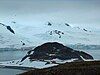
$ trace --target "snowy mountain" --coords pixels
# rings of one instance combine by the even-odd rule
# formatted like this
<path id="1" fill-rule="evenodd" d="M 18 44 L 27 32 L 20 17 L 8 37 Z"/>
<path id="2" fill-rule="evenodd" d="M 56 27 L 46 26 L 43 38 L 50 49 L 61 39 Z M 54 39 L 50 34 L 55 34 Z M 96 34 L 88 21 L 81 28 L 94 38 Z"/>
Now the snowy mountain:
<path id="1" fill-rule="evenodd" d="M 53 41 L 60 42 L 66 45 L 69 44 L 76 44 L 78 43 L 85 44 L 89 45 L 90 44 L 100 45 L 100 36 L 99 32 L 96 32 L 88 30 L 84 28 L 76 27 L 74 27 L 66 23 L 58 24 L 60 23 L 49 23 L 51 22 L 44 23 L 40 22 L 42 23 L 37 23 L 26 25 L 20 24 L 16 22 L 12 22 L 7 24 L 5 24 L 11 26 L 15 32 L 15 34 L 13 34 L 4 27 L 5 26 L 0 25 L 0 48 L 4 47 L 17 48 L 23 47 L 36 46 L 46 42 L 51 42 Z"/>
<path id="2" fill-rule="evenodd" d="M 24 42 L 22 41 L 26 41 L 24 37 L 22 37 L 19 35 L 11 33 L 7 28 L 1 25 L 0 26 L 0 48 L 6 48 L 4 47 L 11 48 L 16 48 L 25 47 L 23 46 Z"/>

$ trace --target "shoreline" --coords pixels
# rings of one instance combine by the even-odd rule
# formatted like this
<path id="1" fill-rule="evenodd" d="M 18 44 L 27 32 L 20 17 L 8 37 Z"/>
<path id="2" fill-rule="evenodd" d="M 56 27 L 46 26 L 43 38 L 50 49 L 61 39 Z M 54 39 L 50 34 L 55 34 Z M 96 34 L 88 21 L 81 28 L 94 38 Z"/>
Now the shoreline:
<path id="1" fill-rule="evenodd" d="M 5 68 L 12 69 L 25 70 L 33 70 L 37 68 L 29 67 L 25 67 L 21 66 L 23 67 L 19 66 L 10 66 L 0 65 L 0 68 Z"/>
<path id="2" fill-rule="evenodd" d="M 67 63 L 52 67 L 41 69 L 37 69 L 28 71 L 21 74 L 17 74 L 20 75 L 90 75 L 88 74 L 93 75 L 100 75 L 100 60 L 98 61 L 89 61 L 77 62 L 73 62 Z"/>

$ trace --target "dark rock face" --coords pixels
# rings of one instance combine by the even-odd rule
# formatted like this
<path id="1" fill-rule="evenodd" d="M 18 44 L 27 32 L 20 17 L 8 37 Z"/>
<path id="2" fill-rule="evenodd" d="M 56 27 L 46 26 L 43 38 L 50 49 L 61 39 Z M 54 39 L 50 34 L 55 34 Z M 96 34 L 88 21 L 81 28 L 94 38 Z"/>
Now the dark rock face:
<path id="1" fill-rule="evenodd" d="M 48 26 L 51 26 L 52 25 L 49 21 L 48 24 Z"/>
<path id="2" fill-rule="evenodd" d="M 82 30 L 86 31 L 88 30 L 84 29 Z"/>
<path id="3" fill-rule="evenodd" d="M 6 25 L 2 23 L 0 23 L 1 25 L 6 27 L 11 33 L 15 34 L 14 30 L 9 26 Z"/>
<path id="4" fill-rule="evenodd" d="M 64 44 L 61 44 L 57 42 L 47 42 L 49 43 L 45 43 L 40 46 L 36 47 L 35 49 L 28 52 L 28 55 L 27 54 L 24 58 L 23 57 L 21 61 L 25 60 L 28 56 L 31 61 L 32 60 L 37 60 L 35 59 L 40 60 L 44 60 L 48 59 L 49 60 L 57 58 L 63 60 L 67 60 L 68 58 L 68 60 L 72 59 L 77 58 L 77 60 L 79 60 L 83 61 L 83 57 L 85 59 L 92 59 L 94 58 L 90 55 L 84 52 L 80 51 L 73 50 L 73 49 L 63 45 Z M 30 54 L 33 50 L 34 52 L 31 54 Z"/>
<path id="5" fill-rule="evenodd" d="M 14 31 L 10 26 L 6 26 L 9 31 L 14 34 L 16 33 Z"/>
<path id="6" fill-rule="evenodd" d="M 59 38 L 63 37 L 61 36 L 64 35 L 64 32 L 59 30 L 53 30 L 49 32 L 50 35 L 54 35 L 55 34 L 59 36 Z"/>
<path id="7" fill-rule="evenodd" d="M 65 23 L 66 26 L 71 26 L 69 24 Z"/>

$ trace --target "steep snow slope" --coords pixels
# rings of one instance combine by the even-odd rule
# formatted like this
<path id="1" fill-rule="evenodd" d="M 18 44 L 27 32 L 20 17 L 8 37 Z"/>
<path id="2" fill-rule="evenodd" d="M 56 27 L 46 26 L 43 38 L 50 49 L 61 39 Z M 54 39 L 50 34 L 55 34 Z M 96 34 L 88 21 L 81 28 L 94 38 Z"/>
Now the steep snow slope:
<path id="1" fill-rule="evenodd" d="M 90 31 L 86 29 L 84 29 L 77 27 L 73 27 L 69 25 L 69 26 L 65 24 L 50 23 L 52 24 L 50 25 L 47 24 L 49 23 L 44 23 L 40 24 L 36 24 L 23 26 L 20 25 L 20 28 L 16 31 L 21 31 L 17 33 L 19 33 L 29 39 L 33 42 L 35 42 L 35 44 L 39 44 L 49 41 L 56 41 L 61 42 L 65 44 L 75 44 L 79 43 L 86 44 L 100 44 L 100 39 L 99 41 L 100 35 L 100 34 L 96 32 Z"/>
<path id="2" fill-rule="evenodd" d="M 28 43 L 29 42 L 25 39 L 27 38 L 21 37 L 21 36 L 16 34 L 12 34 L 8 29 L 7 31 L 7 28 L 1 25 L 0 26 L 0 48 L 6 48 L 4 47 L 13 48 L 19 48 L 24 47 L 23 44 L 24 43 L 20 41 L 23 41 Z M 25 44 L 28 46 L 30 44 Z"/>
<path id="3" fill-rule="evenodd" d="M 100 44 L 100 34 L 96 32 L 90 31 L 86 29 L 84 29 L 77 27 L 73 27 L 67 24 L 63 23 L 64 24 L 55 23 L 51 23 L 51 25 L 49 25 L 47 21 L 47 23 L 37 23 L 26 25 L 20 24 L 16 22 L 12 22 L 7 25 L 9 25 L 14 29 L 15 33 L 15 35 L 11 33 L 4 27 L 0 25 L 0 47 L 23 47 L 22 45 L 22 41 L 23 43 L 24 41 L 25 45 L 24 47 L 29 46 L 34 46 L 39 45 L 45 42 L 51 41 L 55 41 L 60 42 L 66 45 L 67 44 L 75 44 L 79 43 L 86 44 Z"/>

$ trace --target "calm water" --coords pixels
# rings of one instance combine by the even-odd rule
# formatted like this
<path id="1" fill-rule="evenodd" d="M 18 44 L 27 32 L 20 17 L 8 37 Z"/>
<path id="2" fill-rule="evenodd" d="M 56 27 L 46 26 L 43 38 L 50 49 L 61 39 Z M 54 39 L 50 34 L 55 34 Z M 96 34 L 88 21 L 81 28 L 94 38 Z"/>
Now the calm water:
<path id="1" fill-rule="evenodd" d="M 100 60 L 100 50 L 81 50 L 83 51 L 91 55 L 92 55 L 95 60 Z"/>
<path id="2" fill-rule="evenodd" d="M 26 55 L 27 51 L 0 51 L 0 61 L 7 61 L 20 59 Z M 12 69 L 4 68 L 0 68 L 0 75 L 14 75 L 25 72 L 25 70 Z"/>
<path id="3" fill-rule="evenodd" d="M 26 55 L 27 51 L 0 51 L 0 61 L 6 61 L 13 60 L 20 59 Z"/>
<path id="4" fill-rule="evenodd" d="M 19 74 L 25 72 L 24 70 L 13 69 L 1 68 L 0 69 L 0 75 L 14 75 Z"/>
<path id="5" fill-rule="evenodd" d="M 20 59 L 24 56 L 26 55 L 27 51 L 0 51 L 0 61 L 7 61 Z M 4 68 L 0 68 L 0 75 L 14 75 L 24 72 L 24 70 L 10 69 Z M 100 50 L 81 50 L 84 51 L 90 54 L 95 58 L 93 59 L 97 59 L 100 60 Z"/>

